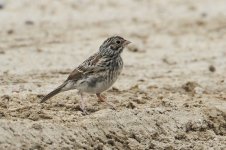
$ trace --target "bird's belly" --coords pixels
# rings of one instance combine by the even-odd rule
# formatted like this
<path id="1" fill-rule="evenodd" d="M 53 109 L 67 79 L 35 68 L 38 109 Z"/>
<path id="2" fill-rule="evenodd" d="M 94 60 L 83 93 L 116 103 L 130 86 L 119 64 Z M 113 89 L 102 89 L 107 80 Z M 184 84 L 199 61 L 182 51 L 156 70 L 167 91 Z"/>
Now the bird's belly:
<path id="1" fill-rule="evenodd" d="M 96 93 L 100 93 L 106 90 L 111 87 L 112 84 L 106 84 L 106 82 L 97 82 L 95 86 L 87 86 L 87 89 L 86 87 L 85 92 L 90 93 L 94 93 L 92 94 Z"/>
<path id="2" fill-rule="evenodd" d="M 76 88 L 82 92 L 91 93 L 91 94 L 100 93 L 108 89 L 113 85 L 116 80 L 118 75 L 113 78 L 114 79 L 109 80 L 109 79 L 103 76 L 98 77 L 94 76 L 92 76 L 88 78 L 84 79 L 80 81 L 78 81 L 78 85 L 79 84 Z"/>

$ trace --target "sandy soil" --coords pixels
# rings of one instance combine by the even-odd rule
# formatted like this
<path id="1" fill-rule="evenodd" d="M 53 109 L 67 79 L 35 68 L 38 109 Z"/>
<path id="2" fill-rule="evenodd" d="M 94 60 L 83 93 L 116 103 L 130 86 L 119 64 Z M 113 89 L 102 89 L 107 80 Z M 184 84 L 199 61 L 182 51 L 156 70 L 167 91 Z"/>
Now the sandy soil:
<path id="1" fill-rule="evenodd" d="M 0 135 L 0 149 L 88 149 L 106 150 L 117 149 L 124 150 L 129 149 L 133 150 L 164 149 L 168 150 L 175 149 L 188 150 L 193 149 L 197 150 L 206 149 L 222 150 L 226 148 L 226 20 L 226 0 L 189 0 L 185 1 L 171 0 L 133 0 L 116 1 L 112 0 L 106 1 L 102 0 L 32 1 L 28 0 L 14 1 L 0 1 L 0 6 Z M 123 56 L 125 66 L 122 74 L 113 88 L 105 93 L 109 101 L 116 105 L 117 110 L 112 110 L 102 103 L 98 103 L 95 95 L 87 95 L 89 115 L 83 116 L 78 106 L 79 97 L 75 90 L 60 94 L 43 104 L 39 103 L 41 97 L 49 92 L 66 79 L 69 72 L 78 65 L 92 53 L 96 52 L 101 43 L 108 37 L 118 34 L 134 43 L 124 51 Z"/>

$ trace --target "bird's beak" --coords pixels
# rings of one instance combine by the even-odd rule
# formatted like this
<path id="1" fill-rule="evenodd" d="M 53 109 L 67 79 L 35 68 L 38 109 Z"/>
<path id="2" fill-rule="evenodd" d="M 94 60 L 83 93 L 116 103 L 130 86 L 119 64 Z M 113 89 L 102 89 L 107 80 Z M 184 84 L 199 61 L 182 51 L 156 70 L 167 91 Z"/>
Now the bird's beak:
<path id="1" fill-rule="evenodd" d="M 123 44 L 125 46 L 131 43 L 130 41 L 126 40 L 125 40 Z"/>

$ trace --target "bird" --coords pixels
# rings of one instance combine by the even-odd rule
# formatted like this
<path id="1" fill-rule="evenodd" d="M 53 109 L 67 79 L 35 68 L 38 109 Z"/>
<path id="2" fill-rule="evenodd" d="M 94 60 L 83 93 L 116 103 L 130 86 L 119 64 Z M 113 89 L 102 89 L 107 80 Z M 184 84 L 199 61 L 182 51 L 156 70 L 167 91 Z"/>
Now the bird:
<path id="1" fill-rule="evenodd" d="M 117 35 L 118 36 L 112 36 L 106 39 L 99 48 L 99 51 L 98 51 L 92 55 L 71 72 L 68 77 L 61 85 L 51 92 L 42 98 L 41 103 L 46 101 L 54 96 L 59 93 L 70 90 L 77 89 L 81 97 L 79 101 L 79 106 L 83 113 L 87 114 L 86 108 L 86 104 L 83 98 L 83 93 L 96 94 L 98 101 L 107 103 L 114 108 L 113 105 L 106 101 L 106 97 L 101 94 L 111 87 L 115 83 L 123 68 L 123 62 L 121 54 L 126 46 L 132 42 L 127 40 L 122 37 Z"/>

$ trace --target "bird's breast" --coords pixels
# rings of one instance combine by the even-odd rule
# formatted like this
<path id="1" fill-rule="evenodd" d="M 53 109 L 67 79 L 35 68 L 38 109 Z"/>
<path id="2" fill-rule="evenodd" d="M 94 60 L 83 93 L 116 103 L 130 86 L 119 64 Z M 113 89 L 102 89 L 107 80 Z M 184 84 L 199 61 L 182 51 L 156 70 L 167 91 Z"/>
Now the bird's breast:
<path id="1" fill-rule="evenodd" d="M 95 74 L 94 72 L 92 75 L 90 75 L 85 77 L 76 83 L 78 84 L 77 89 L 78 89 L 84 92 L 91 93 L 100 93 L 108 89 L 114 84 L 121 72 L 123 67 L 123 63 L 121 62 L 110 62 L 110 64 L 106 63 L 105 67 L 107 68 L 103 71 Z"/>

